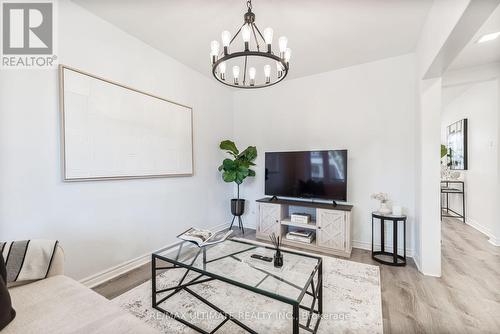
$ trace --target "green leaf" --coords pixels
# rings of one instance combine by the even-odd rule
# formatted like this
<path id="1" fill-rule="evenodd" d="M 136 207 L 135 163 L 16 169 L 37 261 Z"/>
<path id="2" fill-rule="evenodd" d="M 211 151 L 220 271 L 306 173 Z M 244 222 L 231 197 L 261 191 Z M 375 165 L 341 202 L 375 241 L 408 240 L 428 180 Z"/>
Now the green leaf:
<path id="1" fill-rule="evenodd" d="M 230 159 L 227 158 L 223 160 L 223 165 L 222 165 L 224 170 L 227 171 L 231 171 L 237 169 L 237 163 L 234 161 Z"/>
<path id="2" fill-rule="evenodd" d="M 256 159 L 257 155 L 257 150 L 255 146 L 249 146 L 238 156 L 239 158 L 244 157 L 246 161 L 251 162 Z"/>
<path id="3" fill-rule="evenodd" d="M 242 184 L 244 179 L 245 179 L 245 177 L 239 174 L 237 174 L 235 181 L 238 184 Z"/>
<path id="4" fill-rule="evenodd" d="M 442 158 L 448 154 L 448 151 L 446 146 L 441 144 L 441 158 Z"/>
<path id="5" fill-rule="evenodd" d="M 239 153 L 239 152 L 234 142 L 229 140 L 225 140 L 220 143 L 220 149 L 228 151 L 228 153 L 230 153 L 234 156 L 236 157 Z"/>
<path id="6" fill-rule="evenodd" d="M 249 168 L 250 166 L 249 162 L 245 160 L 243 160 L 239 158 L 234 161 L 238 164 L 238 165 L 242 167 Z"/>
<path id="7" fill-rule="evenodd" d="M 230 171 L 228 172 L 224 172 L 222 176 L 224 181 L 227 182 L 235 182 L 237 174 L 235 171 Z"/>
<path id="8" fill-rule="evenodd" d="M 249 169 L 243 166 L 240 166 L 237 171 L 236 174 L 236 178 L 235 182 L 240 185 L 249 174 Z"/>
<path id="9" fill-rule="evenodd" d="M 252 177 L 256 176 L 256 172 L 253 170 L 249 169 L 249 171 L 248 176 Z"/>
<path id="10" fill-rule="evenodd" d="M 245 176 L 245 177 L 248 176 L 249 170 L 247 167 L 243 166 L 239 166 L 238 170 L 237 172 Z"/>

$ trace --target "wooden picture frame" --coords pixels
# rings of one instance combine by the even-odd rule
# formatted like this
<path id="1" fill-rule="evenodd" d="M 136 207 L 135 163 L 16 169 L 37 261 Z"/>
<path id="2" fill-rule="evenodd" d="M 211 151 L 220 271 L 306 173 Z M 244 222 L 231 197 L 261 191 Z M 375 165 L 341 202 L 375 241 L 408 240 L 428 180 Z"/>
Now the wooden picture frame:
<path id="1" fill-rule="evenodd" d="M 63 181 L 72 181 L 110 180 L 190 176 L 194 175 L 193 132 L 193 112 L 191 107 L 67 66 L 59 64 L 59 97 L 61 121 L 61 150 Z"/>

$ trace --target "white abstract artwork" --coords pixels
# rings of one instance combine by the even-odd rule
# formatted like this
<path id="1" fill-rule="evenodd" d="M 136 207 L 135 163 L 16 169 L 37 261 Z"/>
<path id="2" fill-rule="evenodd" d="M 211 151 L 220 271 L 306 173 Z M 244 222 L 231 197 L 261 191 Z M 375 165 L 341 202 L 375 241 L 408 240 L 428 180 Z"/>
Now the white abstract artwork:
<path id="1" fill-rule="evenodd" d="M 193 175 L 192 109 L 188 107 L 96 77 L 61 65 L 60 71 L 62 126 L 62 148 L 64 179 L 68 181 L 183 176 Z"/>

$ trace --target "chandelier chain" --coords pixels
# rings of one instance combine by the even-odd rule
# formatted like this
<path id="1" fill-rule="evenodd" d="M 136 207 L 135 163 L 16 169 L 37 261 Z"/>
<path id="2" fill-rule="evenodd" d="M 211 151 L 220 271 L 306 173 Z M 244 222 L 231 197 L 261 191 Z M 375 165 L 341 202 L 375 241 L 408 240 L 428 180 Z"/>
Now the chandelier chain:
<path id="1" fill-rule="evenodd" d="M 251 11 L 252 9 L 252 5 L 251 0 L 248 0 L 247 3 L 248 10 Z"/>

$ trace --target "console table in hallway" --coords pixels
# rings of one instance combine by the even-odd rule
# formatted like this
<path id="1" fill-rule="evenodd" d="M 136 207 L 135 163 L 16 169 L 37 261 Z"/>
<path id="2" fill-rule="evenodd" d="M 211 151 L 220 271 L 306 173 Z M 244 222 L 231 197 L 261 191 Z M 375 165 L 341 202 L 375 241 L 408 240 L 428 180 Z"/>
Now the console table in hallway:
<path id="1" fill-rule="evenodd" d="M 462 219 L 465 224 L 465 186 L 464 181 L 454 180 L 441 180 L 441 195 L 445 195 L 446 206 L 443 206 L 443 202 L 441 198 L 441 221 L 444 217 L 448 217 Z M 454 210 L 449 207 L 449 194 L 453 194 L 461 196 L 462 209 L 461 213 Z M 443 212 L 447 212 L 444 214 Z"/>

